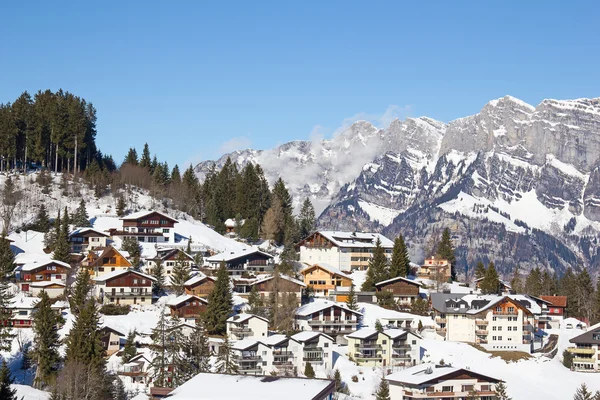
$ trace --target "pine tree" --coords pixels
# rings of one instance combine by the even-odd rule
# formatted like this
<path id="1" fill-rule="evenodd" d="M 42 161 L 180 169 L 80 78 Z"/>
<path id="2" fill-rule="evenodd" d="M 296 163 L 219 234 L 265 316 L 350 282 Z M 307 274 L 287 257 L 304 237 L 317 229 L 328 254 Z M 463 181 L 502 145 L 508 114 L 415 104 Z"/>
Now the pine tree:
<path id="1" fill-rule="evenodd" d="M 91 227 L 91 225 L 89 221 L 89 217 L 86 210 L 86 206 L 85 201 L 81 199 L 78 207 L 73 217 L 72 223 L 77 227 Z"/>
<path id="2" fill-rule="evenodd" d="M 404 277 L 410 275 L 410 261 L 408 251 L 403 237 L 404 236 L 400 235 L 395 239 L 390 266 L 390 271 L 389 278 Z"/>
<path id="3" fill-rule="evenodd" d="M 133 331 L 129 331 L 126 340 L 121 357 L 124 364 L 129 362 L 137 353 L 137 349 L 135 345 L 135 338 L 137 334 L 135 328 Z"/>
<path id="4" fill-rule="evenodd" d="M 78 273 L 74 284 L 74 288 L 73 293 L 71 299 L 71 306 L 75 314 L 78 314 L 85 304 L 86 304 L 88 295 L 91 289 L 90 278 L 89 273 L 83 268 L 81 268 Z"/>
<path id="5" fill-rule="evenodd" d="M 307 378 L 314 379 L 315 377 L 315 372 L 310 362 L 307 361 L 305 367 L 304 374 Z"/>
<path id="6" fill-rule="evenodd" d="M 191 378 L 199 373 L 210 372 L 210 361 L 211 353 L 208 341 L 208 338 L 199 324 L 197 324 L 195 330 L 184 341 L 184 346 L 182 346 L 184 353 L 184 358 L 186 361 L 185 370 L 182 371 L 184 381 Z"/>
<path id="7" fill-rule="evenodd" d="M 167 385 L 169 361 L 168 360 L 168 330 L 169 326 L 165 314 L 164 306 L 160 313 L 159 319 L 156 326 L 152 330 L 151 337 L 152 343 L 149 347 L 152 352 L 152 360 L 151 365 L 153 373 L 152 378 L 155 387 L 166 387 Z"/>
<path id="8" fill-rule="evenodd" d="M 576 280 L 577 284 L 574 298 L 570 303 L 575 305 L 578 312 L 578 316 L 582 317 L 588 320 L 592 320 L 594 312 L 593 307 L 594 286 L 591 277 L 586 268 L 583 268 L 581 272 L 577 276 Z"/>
<path id="9" fill-rule="evenodd" d="M 596 289 L 593 300 L 593 308 L 592 306 L 594 313 L 594 324 L 600 322 L 600 277 L 599 277 L 596 285 Z"/>
<path id="10" fill-rule="evenodd" d="M 378 318 L 375 322 L 375 328 L 377 332 L 382 333 L 384 329 L 382 324 L 381 323 L 379 319 Z"/>
<path id="11" fill-rule="evenodd" d="M 484 262 L 479 261 L 476 265 L 474 273 L 475 279 L 480 279 L 484 278 L 486 273 L 486 269 L 483 263 Z"/>
<path id="12" fill-rule="evenodd" d="M 334 376 L 333 377 L 335 384 L 335 392 L 338 393 L 342 392 L 344 388 L 344 386 L 341 375 L 340 371 L 336 368 L 334 372 Z"/>
<path id="13" fill-rule="evenodd" d="M 140 264 L 142 248 L 138 240 L 134 237 L 125 237 L 122 242 L 121 249 L 129 253 L 129 257 L 134 270 L 140 270 Z"/>
<path id="14" fill-rule="evenodd" d="M 512 400 L 512 398 L 508 396 L 507 391 L 506 384 L 502 381 L 501 381 L 495 385 L 495 389 L 496 399 L 499 400 Z"/>
<path id="15" fill-rule="evenodd" d="M 63 219 L 59 223 L 57 232 L 56 237 L 56 242 L 54 247 L 53 258 L 55 260 L 64 262 L 69 263 L 71 259 L 70 251 L 71 249 L 68 238 L 69 234 L 69 222 L 70 222 L 68 214 L 66 207 L 65 208 L 65 212 L 63 215 Z M 60 218 L 60 213 L 59 216 L 58 221 Z"/>
<path id="16" fill-rule="evenodd" d="M 264 306 L 263 301 L 255 285 L 253 285 L 249 294 L 248 299 L 249 312 L 255 315 L 264 316 Z"/>
<path id="17" fill-rule="evenodd" d="M 3 234 L 0 238 L 0 321 L 10 321 L 12 318 L 12 310 L 9 308 L 14 297 L 10 289 L 9 280 L 13 275 L 15 266 L 14 261 L 14 255 L 10 248 L 10 243 Z M 0 351 L 11 351 L 12 340 L 15 336 L 12 332 L 11 324 L 0 323 Z"/>
<path id="18" fill-rule="evenodd" d="M 192 242 L 192 237 L 190 234 L 190 236 L 187 243 L 186 252 L 189 256 L 190 255 L 192 254 L 192 250 L 191 246 Z"/>
<path id="19" fill-rule="evenodd" d="M 272 195 L 274 199 L 278 199 L 281 205 L 286 221 L 292 214 L 293 209 L 292 204 L 292 199 L 286 186 L 281 176 L 275 183 L 273 187 Z"/>
<path id="20" fill-rule="evenodd" d="M 309 236 L 315 229 L 315 225 L 316 219 L 314 206 L 308 197 L 304 201 L 300 210 L 299 219 L 300 231 L 299 233 L 301 238 L 305 238 Z"/>
<path id="21" fill-rule="evenodd" d="M 126 204 L 123 196 L 121 195 L 120 195 L 117 200 L 116 209 L 117 216 L 122 217 L 125 215 Z"/>
<path id="22" fill-rule="evenodd" d="M 125 390 L 125 387 L 122 381 L 119 377 L 116 377 L 114 381 L 114 387 L 111 400 L 127 400 L 128 398 L 127 394 Z"/>
<path id="23" fill-rule="evenodd" d="M 130 148 L 125 158 L 124 163 L 126 163 L 132 165 L 138 165 L 138 157 L 137 152 L 135 148 Z"/>
<path id="24" fill-rule="evenodd" d="M 175 294 L 180 295 L 184 293 L 184 286 L 185 282 L 191 278 L 191 272 L 190 268 L 186 263 L 187 259 L 185 255 L 182 251 L 179 251 L 177 256 L 175 265 L 172 272 L 171 279 L 171 286 L 175 293 Z"/>
<path id="25" fill-rule="evenodd" d="M 58 350 L 61 343 L 58 331 L 58 319 L 56 313 L 51 307 L 51 300 L 46 292 L 42 291 L 40 295 L 40 300 L 36 306 L 33 316 L 34 347 L 31 355 L 36 365 L 36 376 L 34 380 L 34 386 L 39 389 L 43 389 L 53 383 L 60 361 L 60 356 Z"/>
<path id="26" fill-rule="evenodd" d="M 150 169 L 151 165 L 151 161 L 149 147 L 147 143 L 145 143 L 144 146 L 142 153 L 142 157 L 141 157 L 139 162 L 139 166 L 148 170 Z"/>
<path id="27" fill-rule="evenodd" d="M 513 276 L 510 283 L 512 290 L 516 293 L 522 293 L 523 291 L 523 285 L 520 273 L 520 269 L 518 265 L 517 265 L 514 270 Z"/>
<path id="28" fill-rule="evenodd" d="M 365 280 L 362 286 L 362 291 L 376 291 L 375 284 L 387 279 L 388 271 L 387 273 L 388 261 L 379 238 L 377 238 L 376 245 L 373 251 L 373 257 L 370 259 Z"/>
<path id="29" fill-rule="evenodd" d="M 449 228 L 445 228 L 442 234 L 442 237 L 437 249 L 438 256 L 442 259 L 448 260 L 451 265 L 451 277 L 454 282 L 457 277 L 455 263 L 456 265 L 455 249 L 454 249 Z"/>
<path id="30" fill-rule="evenodd" d="M 99 318 L 95 303 L 91 298 L 85 304 L 76 318 L 72 328 L 66 338 L 66 353 L 65 362 L 76 362 L 91 366 L 98 367 L 104 366 L 105 362 L 105 353 L 101 341 L 101 334 L 99 330 Z"/>
<path id="31" fill-rule="evenodd" d="M 170 380 L 166 385 L 170 387 L 177 387 L 184 383 L 188 378 L 186 372 L 189 368 L 187 359 L 183 356 L 182 351 L 184 347 L 185 338 L 180 327 L 181 323 L 179 318 L 176 314 L 168 325 L 168 342 L 166 352 L 169 365 L 171 366 L 170 371 Z"/>
<path id="32" fill-rule="evenodd" d="M 39 208 L 36 217 L 33 227 L 33 229 L 43 233 L 47 233 L 51 226 L 47 210 L 44 204 L 42 203 Z"/>
<path id="33" fill-rule="evenodd" d="M 222 263 L 217 273 L 217 280 L 214 287 L 207 300 L 208 300 L 207 311 L 204 316 L 204 324 L 209 334 L 224 334 L 226 331 L 226 321 L 232 311 L 233 302 L 230 287 L 230 280 L 227 268 L 224 263 Z"/>
<path id="34" fill-rule="evenodd" d="M 388 381 L 382 378 L 382 379 L 378 388 L 375 399 L 378 400 L 390 400 L 389 386 Z"/>
<path id="35" fill-rule="evenodd" d="M 165 275 L 164 268 L 162 264 L 162 260 L 157 259 L 151 275 L 156 279 L 153 283 L 153 293 L 157 295 L 161 294 L 163 292 L 165 285 Z"/>
<path id="36" fill-rule="evenodd" d="M 171 172 L 171 183 L 175 185 L 180 185 L 181 183 L 181 175 L 180 170 L 177 164 L 173 167 L 173 168 Z"/>
<path id="37" fill-rule="evenodd" d="M 542 293 L 542 275 L 540 270 L 537 266 L 530 271 L 530 272 L 526 279 L 525 286 L 525 292 L 530 295 L 535 296 L 540 296 Z"/>
<path id="38" fill-rule="evenodd" d="M 490 262 L 487 269 L 484 277 L 482 281 L 480 281 L 480 287 L 482 294 L 499 294 L 500 288 L 500 282 L 498 274 L 496 270 L 493 262 Z"/>
<path id="39" fill-rule="evenodd" d="M 348 295 L 346 302 L 347 307 L 351 310 L 356 311 L 358 311 L 357 297 L 354 283 L 352 283 Z"/>
<path id="40" fill-rule="evenodd" d="M 225 336 L 224 341 L 221 346 L 220 346 L 215 365 L 216 367 L 216 372 L 221 373 L 232 374 L 238 372 L 238 367 L 235 363 L 233 359 L 233 350 L 230 342 L 227 336 Z"/>
<path id="41" fill-rule="evenodd" d="M 17 400 L 16 389 L 11 389 L 11 385 L 14 381 L 11 375 L 10 370 L 5 360 L 3 360 L 2 365 L 0 369 L 0 399 L 5 400 Z"/>
<path id="42" fill-rule="evenodd" d="M 595 400 L 595 396 L 593 395 L 591 391 L 589 391 L 587 386 L 586 383 L 582 383 L 580 387 L 577 389 L 575 394 L 573 398 L 573 400 Z"/>

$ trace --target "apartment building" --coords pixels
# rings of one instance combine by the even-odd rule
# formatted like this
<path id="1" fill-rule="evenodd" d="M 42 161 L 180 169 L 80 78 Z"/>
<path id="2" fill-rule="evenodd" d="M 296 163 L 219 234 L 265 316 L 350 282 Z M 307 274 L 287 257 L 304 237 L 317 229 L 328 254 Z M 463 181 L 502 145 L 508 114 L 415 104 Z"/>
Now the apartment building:
<path id="1" fill-rule="evenodd" d="M 434 257 L 431 257 L 424 260 L 423 264 L 418 268 L 417 273 L 417 277 L 422 279 L 437 280 L 441 278 L 444 280 L 449 280 L 451 277 L 451 264 L 448 260 L 442 259 L 438 259 Z"/>
<path id="2" fill-rule="evenodd" d="M 265 373 L 267 365 L 267 361 L 266 357 L 270 350 L 268 346 L 255 339 L 249 338 L 245 338 L 245 339 L 237 341 L 232 344 L 233 358 L 234 363 L 238 366 L 238 373 L 245 375 L 262 375 Z"/>
<path id="3" fill-rule="evenodd" d="M 344 335 L 351 333 L 357 330 L 362 314 L 358 312 L 351 310 L 343 303 L 336 303 L 325 300 L 316 300 L 312 302 L 304 305 L 297 309 L 295 317 L 295 323 L 296 329 L 303 331 L 314 331 L 323 333 L 328 335 L 338 342 L 345 342 Z"/>
<path id="4" fill-rule="evenodd" d="M 67 263 L 55 260 L 43 259 L 41 258 L 37 260 L 23 264 L 15 269 L 15 275 L 17 283 L 22 292 L 29 294 L 35 297 L 42 291 L 46 291 L 52 299 L 64 294 L 65 285 L 67 282 L 67 277 L 71 272 L 71 265 Z"/>
<path id="5" fill-rule="evenodd" d="M 567 349 L 573 356 L 572 369 L 576 371 L 593 372 L 600 372 L 600 323 L 590 327 L 585 333 L 571 339 L 569 342 L 576 345 Z"/>
<path id="6" fill-rule="evenodd" d="M 228 318 L 226 322 L 227 334 L 229 336 L 234 340 L 241 340 L 247 338 L 265 338 L 268 334 L 268 328 L 269 322 L 266 318 L 252 314 L 247 314 L 243 313 Z"/>
<path id="7" fill-rule="evenodd" d="M 420 344 L 422 339 L 419 335 L 413 332 L 400 329 L 384 329 L 381 333 L 374 328 L 367 327 L 358 330 L 346 336 L 348 343 L 348 357 L 354 360 L 358 365 L 373 366 L 410 366 L 415 365 L 421 361 L 421 348 Z"/>
<path id="8" fill-rule="evenodd" d="M 172 218 L 165 214 L 157 211 L 140 211 L 121 218 L 123 226 L 122 231 L 114 230 L 110 232 L 112 236 L 129 237 L 135 237 L 139 242 L 156 243 L 175 243 L 175 235 L 174 224 L 178 222 L 177 220 Z"/>
<path id="9" fill-rule="evenodd" d="M 333 357 L 332 350 L 334 341 L 332 337 L 322 333 L 313 331 L 302 331 L 290 337 L 302 346 L 302 357 L 298 357 L 297 362 L 297 366 L 298 370 L 303 372 L 307 362 L 309 362 L 314 366 L 322 366 L 326 371 L 333 366 Z"/>
<path id="10" fill-rule="evenodd" d="M 360 232 L 316 231 L 296 245 L 300 252 L 300 261 L 310 265 L 314 264 L 325 263 L 339 270 L 346 272 L 357 270 L 365 271 L 367 268 L 377 242 L 383 247 L 387 257 L 391 259 L 393 245 L 393 241 L 378 233 Z"/>
<path id="11" fill-rule="evenodd" d="M 262 251 L 253 249 L 246 249 L 236 252 L 225 252 L 217 254 L 205 259 L 211 269 L 218 269 L 223 262 L 226 266 L 230 275 L 242 275 L 244 271 L 265 272 L 272 272 L 274 267 L 274 257 L 271 255 Z"/>
<path id="12" fill-rule="evenodd" d="M 153 277 L 134 270 L 121 270 L 102 274 L 102 275 L 92 278 L 95 284 L 93 289 L 94 295 L 101 303 L 106 304 L 116 304 L 130 305 L 139 304 L 145 305 L 153 303 L 152 284 L 157 280 Z"/>
<path id="13" fill-rule="evenodd" d="M 303 276 L 304 284 L 310 287 L 314 290 L 314 296 L 327 298 L 340 288 L 350 288 L 352 284 L 352 278 L 348 275 L 331 265 L 324 263 L 320 263 L 318 264 L 310 265 L 303 269 L 300 273 Z"/>
<path id="14" fill-rule="evenodd" d="M 276 334 L 260 339 L 261 343 L 269 347 L 269 350 L 262 356 L 264 368 L 264 373 L 274 373 L 281 375 L 293 376 L 298 374 L 298 361 L 303 355 L 302 345 L 293 339 L 282 334 Z"/>

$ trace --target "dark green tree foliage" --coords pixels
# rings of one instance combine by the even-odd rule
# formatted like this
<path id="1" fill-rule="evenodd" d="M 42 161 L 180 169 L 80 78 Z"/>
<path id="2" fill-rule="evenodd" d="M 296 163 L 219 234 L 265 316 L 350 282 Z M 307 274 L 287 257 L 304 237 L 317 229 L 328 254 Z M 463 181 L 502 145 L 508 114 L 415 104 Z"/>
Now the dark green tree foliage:
<path id="1" fill-rule="evenodd" d="M 81 199 L 78 207 L 74 215 L 73 214 L 72 224 L 77 227 L 91 227 L 91 225 L 89 221 L 89 217 L 86 210 L 86 206 L 85 201 Z"/>
<path id="2" fill-rule="evenodd" d="M 175 294 L 180 295 L 184 293 L 184 286 L 185 282 L 191 278 L 191 272 L 190 267 L 186 264 L 187 259 L 185 255 L 186 254 L 179 250 L 176 260 L 175 265 L 172 272 L 171 279 L 171 286 L 175 293 Z"/>
<path id="3" fill-rule="evenodd" d="M 390 271 L 389 278 L 403 277 L 407 277 L 410 273 L 410 261 L 408 251 L 403 236 L 399 235 L 395 240 L 390 265 Z"/>
<path id="4" fill-rule="evenodd" d="M 574 395 L 573 400 L 597 400 L 600 396 L 600 395 L 597 396 L 590 391 L 587 386 L 586 383 L 582 383 L 580 387 L 577 389 L 575 394 Z"/>
<path id="5" fill-rule="evenodd" d="M 10 243 L 7 237 L 3 233 L 0 237 L 0 279 L 6 280 L 12 277 L 14 273 L 15 265 L 14 263 L 15 257 L 10 247 Z"/>
<path id="6" fill-rule="evenodd" d="M 99 330 L 99 318 L 94 301 L 90 299 L 84 306 L 76 318 L 72 328 L 66 338 L 66 362 L 72 361 L 81 363 L 85 365 L 99 366 L 104 366 L 105 360 L 105 352 L 101 343 L 101 334 Z"/>
<path id="7" fill-rule="evenodd" d="M 535 266 L 530 272 L 526 279 L 525 286 L 525 293 L 534 296 L 540 296 L 542 293 L 542 274 L 539 268 Z"/>
<path id="8" fill-rule="evenodd" d="M 301 208 L 299 216 L 300 234 L 300 238 L 305 238 L 311 234 L 315 229 L 316 218 L 315 214 L 315 210 L 313 205 L 308 196 L 304 201 Z"/>
<path id="9" fill-rule="evenodd" d="M 58 222 L 57 222 L 56 239 L 54 247 L 53 258 L 55 260 L 64 262 L 69 263 L 71 259 L 70 253 L 71 249 L 68 238 L 69 234 L 69 222 L 70 222 L 68 214 L 66 206 L 62 221 L 60 219 L 60 214 L 57 218 Z"/>
<path id="10" fill-rule="evenodd" d="M 496 399 L 499 400 L 512 400 L 512 398 L 508 396 L 507 391 L 506 384 L 502 381 L 498 382 L 495 387 Z"/>
<path id="11" fill-rule="evenodd" d="M 149 347 L 152 352 L 153 359 L 151 365 L 153 373 L 152 377 L 154 386 L 161 387 L 166 387 L 167 385 L 169 363 L 168 354 L 168 348 L 169 344 L 168 333 L 169 326 L 165 314 L 165 309 L 163 308 L 156 326 L 152 331 L 151 335 L 152 343 Z"/>
<path id="12" fill-rule="evenodd" d="M 16 389 L 12 389 L 11 385 L 14 381 L 11 375 L 10 370 L 5 360 L 3 360 L 2 365 L 0 369 L 0 399 L 5 400 L 17 400 Z"/>
<path id="13" fill-rule="evenodd" d="M 32 227 L 35 230 L 46 234 L 49 230 L 51 225 L 48 214 L 47 210 L 44 204 L 42 203 L 39 208 L 36 217 L 35 221 Z"/>
<path id="14" fill-rule="evenodd" d="M 60 363 L 60 357 L 58 349 L 61 343 L 58 331 L 58 318 L 56 312 L 51 309 L 51 302 L 47 293 L 44 290 L 40 295 L 40 300 L 37 305 L 33 315 L 34 347 L 31 353 L 33 359 L 36 366 L 36 376 L 34 380 L 34 386 L 39 389 L 47 387 L 53 383 Z"/>
<path id="15" fill-rule="evenodd" d="M 485 264 L 484 266 L 483 262 L 479 261 L 476 265 L 474 274 L 475 278 L 476 279 L 480 279 L 485 277 L 486 271 Z"/>
<path id="16" fill-rule="evenodd" d="M 140 270 L 140 263 L 142 248 L 140 244 L 136 238 L 132 237 L 125 237 L 122 242 L 121 248 L 129 253 L 129 259 L 132 265 L 135 270 Z"/>
<path id="17" fill-rule="evenodd" d="M 348 295 L 346 302 L 347 307 L 351 310 L 356 311 L 358 311 L 357 297 L 354 283 L 352 283 Z"/>
<path id="18" fill-rule="evenodd" d="M 517 293 L 523 293 L 524 289 L 524 287 L 521 276 L 519 266 L 517 265 L 513 273 L 513 276 L 510 283 L 512 290 L 516 292 Z"/>
<path id="19" fill-rule="evenodd" d="M 378 291 L 374 294 L 376 295 L 377 303 L 379 306 L 390 309 L 396 308 L 397 305 L 391 292 L 383 291 Z"/>
<path id="20" fill-rule="evenodd" d="M 456 263 L 455 250 L 452 242 L 451 233 L 449 228 L 445 228 L 442 234 L 442 237 L 437 249 L 438 256 L 442 259 L 448 260 L 451 264 L 451 277 L 453 281 L 456 280 Z"/>
<path id="21" fill-rule="evenodd" d="M 379 319 L 378 318 L 375 322 L 375 328 L 377 332 L 382 333 L 384 329 L 382 324 L 381 323 Z"/>
<path id="22" fill-rule="evenodd" d="M 256 285 L 253 285 L 249 294 L 248 299 L 249 312 L 254 315 L 265 316 L 265 308 L 262 297 L 260 295 L 257 290 Z"/>
<path id="23" fill-rule="evenodd" d="M 480 289 L 483 294 L 499 294 L 500 290 L 500 282 L 498 274 L 496 270 L 493 262 L 490 262 L 487 269 L 484 277 L 482 281 L 480 281 Z"/>
<path id="24" fill-rule="evenodd" d="M 71 308 L 75 314 L 79 313 L 83 308 L 87 302 L 87 298 L 89 293 L 91 289 L 90 278 L 89 273 L 82 267 L 77 274 L 71 299 Z"/>
<path id="25" fill-rule="evenodd" d="M 161 260 L 156 260 L 156 266 L 152 270 L 152 276 L 156 279 L 153 283 L 153 293 L 157 295 L 162 293 L 164 291 L 165 283 L 165 274 L 164 267 Z"/>
<path id="26" fill-rule="evenodd" d="M 171 183 L 176 185 L 180 185 L 181 183 L 181 175 L 180 170 L 178 165 L 176 164 L 173 168 L 171 172 Z"/>
<path id="27" fill-rule="evenodd" d="M 128 363 L 137 353 L 137 349 L 135 343 L 136 332 L 135 329 L 133 331 L 129 331 L 126 340 L 123 350 L 122 355 L 122 359 L 123 363 Z"/>
<path id="28" fill-rule="evenodd" d="M 388 261 L 386 257 L 384 248 L 382 246 L 379 237 L 376 242 L 376 245 L 373 251 L 373 256 L 369 262 L 365 281 L 363 282 L 362 291 L 375 291 L 375 284 L 382 281 L 386 280 L 388 275 Z"/>
<path id="29" fill-rule="evenodd" d="M 314 379 L 315 377 L 315 372 L 310 362 L 306 362 L 304 373 L 304 374 L 307 378 Z"/>
<path id="30" fill-rule="evenodd" d="M 220 373 L 233 374 L 238 372 L 238 367 L 234 361 L 233 356 L 233 351 L 231 343 L 229 341 L 228 336 L 225 336 L 224 341 L 221 346 L 220 346 L 215 365 L 216 369 L 216 372 Z"/>
<path id="31" fill-rule="evenodd" d="M 573 353 L 570 352 L 566 349 L 565 349 L 562 354 L 562 363 L 566 368 L 571 369 L 573 361 L 574 355 L 573 357 Z"/>
<path id="32" fill-rule="evenodd" d="M 577 282 L 576 286 L 575 295 L 570 299 L 570 307 L 577 311 L 577 316 L 590 320 L 594 318 L 593 300 L 594 298 L 594 285 L 591 277 L 586 268 L 583 268 L 577 276 L 576 281 Z"/>
<path id="33" fill-rule="evenodd" d="M 208 341 L 208 338 L 201 327 L 202 326 L 197 325 L 195 330 L 188 337 L 184 339 L 183 352 L 183 358 L 186 362 L 184 364 L 184 368 L 182 371 L 182 380 L 186 381 L 199 373 L 206 372 L 210 372 L 210 361 L 211 353 Z"/>
<path id="34" fill-rule="evenodd" d="M 204 325 L 209 334 L 224 334 L 226 331 L 226 321 L 232 311 L 233 302 L 230 287 L 230 280 L 227 268 L 224 263 L 222 263 L 217 273 L 217 280 L 213 289 L 208 298 L 207 312 L 205 313 L 204 320 Z"/>
<path id="35" fill-rule="evenodd" d="M 135 148 L 130 148 L 124 160 L 124 163 L 132 165 L 138 165 L 138 157 L 137 152 Z"/>
<path id="36" fill-rule="evenodd" d="M 115 377 L 114 382 L 114 387 L 111 400 L 127 400 L 128 398 L 124 385 L 122 381 L 119 377 Z"/>
<path id="37" fill-rule="evenodd" d="M 12 311 L 9 307 L 11 304 L 13 299 L 13 295 L 9 285 L 9 281 L 13 275 L 15 266 L 14 261 L 14 255 L 10 249 L 10 243 L 3 234 L 0 238 L 0 321 L 9 321 L 12 317 Z M 13 337 L 15 336 L 12 332 L 10 325 L 0 323 L 0 351 L 10 351 Z"/>
<path id="38" fill-rule="evenodd" d="M 149 147 L 147 143 L 145 143 L 144 146 L 142 153 L 142 156 L 139 161 L 139 166 L 146 169 L 150 170 L 151 166 L 151 159 L 150 154 Z"/>
<path id="39" fill-rule="evenodd" d="M 422 298 L 419 298 L 413 302 L 411 306 L 411 313 L 418 315 L 427 315 L 429 310 L 429 306 L 427 302 L 427 301 Z"/>
<path id="40" fill-rule="evenodd" d="M 389 385 L 387 381 L 388 380 L 382 379 L 378 388 L 376 392 L 376 396 L 375 399 L 378 400 L 390 400 Z"/>
<path id="41" fill-rule="evenodd" d="M 118 197 L 117 201 L 116 210 L 117 216 L 122 217 L 125 215 L 126 204 L 123 196 L 122 195 Z"/>

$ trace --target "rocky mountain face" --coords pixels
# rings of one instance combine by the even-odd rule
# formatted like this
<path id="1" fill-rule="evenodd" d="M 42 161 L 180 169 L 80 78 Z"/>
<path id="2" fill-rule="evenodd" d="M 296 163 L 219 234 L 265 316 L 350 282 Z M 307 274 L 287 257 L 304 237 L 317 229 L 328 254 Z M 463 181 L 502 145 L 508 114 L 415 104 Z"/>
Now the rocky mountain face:
<path id="1" fill-rule="evenodd" d="M 535 107 L 509 96 L 485 104 L 480 113 L 445 124 L 428 118 L 396 120 L 386 129 L 377 129 L 367 122 L 359 122 L 332 139 L 318 143 L 294 142 L 264 152 L 248 151 L 234 153 L 231 158 L 240 164 L 250 161 L 260 163 L 271 180 L 282 175 L 297 201 L 309 195 L 317 204 L 327 205 L 319 218 L 319 225 L 331 229 L 365 229 L 382 231 L 390 237 L 402 232 L 412 247 L 414 262 L 427 255 L 430 237 L 439 234 L 445 226 L 452 229 L 459 256 L 459 269 L 465 271 L 479 260 L 492 261 L 507 275 L 516 264 L 525 269 L 540 266 L 562 271 L 567 267 L 600 269 L 597 246 L 600 229 L 600 99 L 585 99 L 565 101 L 547 100 Z M 205 162 L 196 168 L 200 175 L 211 165 Z"/>

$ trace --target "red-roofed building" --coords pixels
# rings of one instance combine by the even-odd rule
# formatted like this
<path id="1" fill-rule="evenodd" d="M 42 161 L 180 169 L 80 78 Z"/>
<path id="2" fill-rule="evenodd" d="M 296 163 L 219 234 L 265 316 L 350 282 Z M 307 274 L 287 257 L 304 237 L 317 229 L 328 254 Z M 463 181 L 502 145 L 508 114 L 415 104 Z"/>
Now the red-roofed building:
<path id="1" fill-rule="evenodd" d="M 548 307 L 548 316 L 555 316 L 564 317 L 566 312 L 567 304 L 567 300 L 568 300 L 567 296 L 539 296 L 541 299 L 550 303 L 547 307 Z"/>

